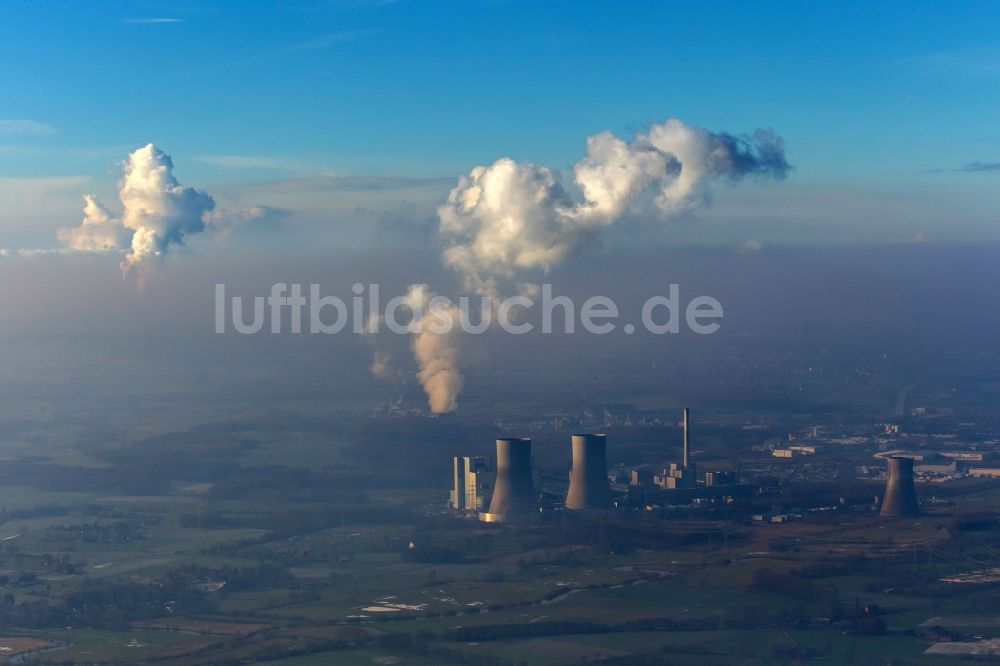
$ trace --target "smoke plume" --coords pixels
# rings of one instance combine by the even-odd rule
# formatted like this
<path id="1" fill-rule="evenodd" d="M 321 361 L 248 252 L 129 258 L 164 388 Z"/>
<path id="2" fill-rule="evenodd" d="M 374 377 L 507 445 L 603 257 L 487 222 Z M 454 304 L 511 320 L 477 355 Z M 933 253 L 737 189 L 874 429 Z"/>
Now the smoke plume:
<path id="1" fill-rule="evenodd" d="M 393 377 L 391 359 L 391 355 L 386 350 L 376 350 L 374 354 L 372 362 L 370 366 L 370 370 L 373 376 L 379 379 L 389 379 Z"/>
<path id="2" fill-rule="evenodd" d="M 419 367 L 417 377 L 427 394 L 429 407 L 433 413 L 447 413 L 457 409 L 457 398 L 464 385 L 464 378 L 459 370 L 458 327 L 458 310 L 455 306 L 435 302 L 435 296 L 426 284 L 411 285 L 406 298 L 412 310 L 420 315 L 413 322 L 412 350 Z"/>
<path id="3" fill-rule="evenodd" d="M 672 119 L 653 125 L 627 142 L 606 131 L 587 138 L 587 154 L 573 168 L 573 192 L 562 186 L 555 172 L 547 167 L 503 158 L 488 166 L 479 166 L 461 178 L 438 211 L 440 233 L 445 241 L 443 263 L 459 272 L 466 289 L 497 296 L 500 286 L 534 270 L 548 271 L 585 245 L 592 237 L 629 214 L 655 213 L 661 220 L 696 207 L 706 201 L 708 182 L 720 179 L 736 181 L 751 175 L 783 178 L 789 169 L 782 140 L 770 130 L 758 130 L 748 137 L 713 132 Z"/>
<path id="4" fill-rule="evenodd" d="M 418 367 L 417 377 L 426 393 L 430 410 L 434 413 L 447 413 L 457 409 L 457 398 L 464 385 L 464 378 L 459 369 L 459 312 L 457 307 L 447 299 L 438 298 L 426 284 L 415 284 L 410 286 L 405 296 L 400 297 L 401 304 L 414 313 L 407 329 L 411 336 L 411 350 Z M 382 348 L 375 351 L 370 369 L 375 378 L 393 378 L 390 354 Z M 369 320 L 366 326 L 366 335 L 373 335 L 385 322 L 380 316 L 376 320 Z"/>

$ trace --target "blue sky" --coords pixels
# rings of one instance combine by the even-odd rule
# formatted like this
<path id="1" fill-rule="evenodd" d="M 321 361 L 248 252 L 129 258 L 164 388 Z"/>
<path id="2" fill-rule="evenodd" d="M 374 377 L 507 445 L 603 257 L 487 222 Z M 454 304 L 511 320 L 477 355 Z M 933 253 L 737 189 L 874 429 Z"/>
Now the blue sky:
<path id="1" fill-rule="evenodd" d="M 872 220 L 904 218 L 910 194 L 944 223 L 988 224 L 998 201 L 1000 171 L 958 172 L 963 165 L 1000 163 L 1000 8 L 996 2 L 788 2 L 318 2 L 314 3 L 0 2 L 0 180 L 0 198 L 19 199 L 0 219 L 0 247 L 39 240 L 57 226 L 79 222 L 79 196 L 93 190 L 112 200 L 119 162 L 134 148 L 152 141 L 170 154 L 184 183 L 208 189 L 321 173 L 453 177 L 504 155 L 566 169 L 582 155 L 584 137 L 607 128 L 623 136 L 670 116 L 714 130 L 738 133 L 771 126 L 784 138 L 794 173 L 780 188 L 798 206 L 846 192 L 863 199 Z M 29 199 L 12 179 L 57 179 L 58 194 Z M 31 229 L 22 222 L 41 198 L 46 210 Z"/>

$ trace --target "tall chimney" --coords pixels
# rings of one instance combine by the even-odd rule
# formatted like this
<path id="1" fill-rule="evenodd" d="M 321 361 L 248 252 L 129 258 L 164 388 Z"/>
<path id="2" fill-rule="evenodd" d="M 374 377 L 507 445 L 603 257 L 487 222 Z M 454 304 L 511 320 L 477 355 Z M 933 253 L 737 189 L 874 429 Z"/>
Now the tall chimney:
<path id="1" fill-rule="evenodd" d="M 531 440 L 527 438 L 502 438 L 496 440 L 497 453 L 496 462 L 496 479 L 488 517 L 490 521 L 503 522 L 525 516 L 533 512 L 537 504 L 537 495 L 533 483 L 531 465 Z"/>
<path id="2" fill-rule="evenodd" d="M 572 510 L 587 509 L 607 509 L 611 507 L 611 495 L 607 473 L 606 456 L 606 434 L 580 434 L 572 436 L 572 468 L 568 493 L 565 502 L 565 507 Z"/>
<path id="3" fill-rule="evenodd" d="M 894 456 L 888 459 L 888 473 L 886 487 L 880 513 L 882 516 L 895 517 L 914 517 L 920 514 L 916 496 L 913 478 L 913 458 Z"/>
<path id="4" fill-rule="evenodd" d="M 685 470 L 689 467 L 689 408 L 685 407 L 683 410 L 683 466 Z"/>

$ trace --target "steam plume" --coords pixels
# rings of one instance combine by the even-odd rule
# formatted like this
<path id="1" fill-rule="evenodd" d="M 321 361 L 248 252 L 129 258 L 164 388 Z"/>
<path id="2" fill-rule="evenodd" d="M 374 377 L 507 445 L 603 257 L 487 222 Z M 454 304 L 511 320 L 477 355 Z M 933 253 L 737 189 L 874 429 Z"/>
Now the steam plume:
<path id="1" fill-rule="evenodd" d="M 150 143 L 130 153 L 119 187 L 119 196 L 124 209 L 122 221 L 125 227 L 133 231 L 130 250 L 122 264 L 122 270 L 126 273 L 132 268 L 143 265 L 151 259 L 164 256 L 172 245 L 183 245 L 186 235 L 199 233 L 205 230 L 205 217 L 216 207 L 213 198 L 204 192 L 181 186 L 173 175 L 173 164 L 169 156 Z"/>
<path id="2" fill-rule="evenodd" d="M 464 385 L 464 378 L 459 369 L 459 312 L 457 307 L 447 299 L 437 297 L 426 284 L 415 284 L 410 286 L 405 296 L 401 297 L 401 303 L 412 311 L 413 317 L 408 327 L 411 337 L 411 350 L 418 366 L 417 377 L 426 393 L 430 410 L 434 413 L 447 413 L 457 409 L 457 398 Z M 391 367 L 391 358 L 387 351 L 380 349 L 375 352 L 370 369 L 375 378 L 390 378 L 394 376 Z M 377 321 L 369 320 L 366 326 L 366 335 L 373 335 L 383 324 L 382 318 Z"/>
<path id="3" fill-rule="evenodd" d="M 123 175 L 118 184 L 118 195 L 124 212 L 117 218 L 93 195 L 85 195 L 84 218 L 80 226 L 59 229 L 56 236 L 67 250 L 89 252 L 117 251 L 127 253 L 121 267 L 126 274 L 133 268 L 148 266 L 154 259 L 164 257 L 172 247 L 184 244 L 186 237 L 210 230 L 219 241 L 224 240 L 235 228 L 268 226 L 286 215 L 287 211 L 264 206 L 233 210 L 217 208 L 210 194 L 179 184 L 174 175 L 171 157 L 150 143 L 130 153 L 123 167 Z"/>
<path id="4" fill-rule="evenodd" d="M 417 377 L 427 394 L 429 407 L 433 413 L 447 413 L 457 409 L 457 398 L 464 385 L 464 379 L 459 369 L 459 352 L 457 343 L 458 329 L 458 311 L 455 306 L 438 302 L 426 284 L 411 285 L 406 298 L 411 309 L 417 314 L 411 327 L 413 331 L 412 350 L 419 367 Z"/>
<path id="5" fill-rule="evenodd" d="M 566 260 L 600 232 L 628 216 L 650 213 L 663 220 L 690 210 L 708 201 L 708 183 L 720 179 L 735 181 L 753 175 L 782 179 L 790 168 L 785 158 L 783 140 L 771 130 L 759 129 L 748 137 L 713 132 L 672 119 L 653 125 L 627 142 L 606 131 L 587 138 L 587 155 L 574 166 L 572 189 L 565 188 L 554 171 L 548 167 L 501 158 L 489 166 L 477 166 L 452 189 L 446 202 L 438 208 L 439 233 L 444 241 L 443 263 L 459 273 L 465 289 L 493 297 L 495 307 L 504 289 L 517 288 L 523 295 L 534 287 L 524 279 L 533 271 L 547 271 Z M 435 334 L 424 329 L 413 336 L 412 349 L 420 369 L 418 373 L 433 412 L 448 412 L 457 408 L 457 397 L 462 388 L 457 327 L 445 334 Z M 407 297 L 411 305 L 428 303 L 432 295 L 426 285 L 413 285 Z M 443 306 L 424 315 L 435 320 L 446 315 L 457 321 L 457 310 Z M 377 354 L 371 370 L 379 376 L 388 359 Z"/>
<path id="6" fill-rule="evenodd" d="M 84 219 L 79 227 L 58 229 L 57 236 L 60 242 L 69 249 L 86 252 L 96 252 L 122 250 L 130 245 L 132 233 L 122 225 L 121 219 L 114 218 L 108 210 L 92 195 L 85 195 Z"/>
<path id="7" fill-rule="evenodd" d="M 770 130 L 758 130 L 748 137 L 713 132 L 672 119 L 653 125 L 627 142 L 606 131 L 587 138 L 587 155 L 574 166 L 575 194 L 565 189 L 551 168 L 504 158 L 487 167 L 481 165 L 462 177 L 438 211 L 440 235 L 445 239 L 444 263 L 459 272 L 467 289 L 496 296 L 500 284 L 516 279 L 526 271 L 551 269 L 588 242 L 596 233 L 611 226 L 627 214 L 651 211 L 663 219 L 696 207 L 707 199 L 707 183 L 716 179 L 738 180 L 752 174 L 782 178 L 790 168 L 785 159 L 782 139 Z"/>

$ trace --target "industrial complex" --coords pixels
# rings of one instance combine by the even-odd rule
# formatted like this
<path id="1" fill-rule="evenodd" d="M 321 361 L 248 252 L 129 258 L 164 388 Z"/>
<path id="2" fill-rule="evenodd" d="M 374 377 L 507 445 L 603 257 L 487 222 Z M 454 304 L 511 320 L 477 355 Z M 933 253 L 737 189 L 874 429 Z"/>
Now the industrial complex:
<path id="1" fill-rule="evenodd" d="M 622 477 L 621 470 L 610 475 L 607 460 L 608 435 L 595 433 L 572 434 L 570 440 L 572 461 L 565 492 L 561 492 L 557 483 L 551 488 L 543 487 L 541 473 L 534 463 L 531 438 L 497 438 L 495 458 L 480 456 L 458 456 L 453 458 L 453 486 L 450 492 L 449 507 L 458 514 L 487 523 L 524 523 L 562 512 L 588 517 L 614 518 L 614 512 L 659 507 L 739 507 L 752 498 L 766 493 L 768 488 L 741 480 L 740 469 L 710 470 L 700 472 L 691 455 L 691 413 L 684 407 L 682 417 L 682 443 L 681 460 L 658 469 L 645 465 L 632 468 Z M 874 497 L 874 506 L 884 517 L 913 517 L 921 515 L 914 483 L 914 464 L 919 455 L 876 456 L 886 460 L 886 485 L 883 495 Z M 821 446 L 796 446 L 772 451 L 775 458 L 790 458 L 794 455 L 815 455 Z M 942 458 L 953 472 L 958 463 L 953 456 Z M 924 459 L 920 468 L 926 471 L 933 460 Z M 966 464 L 980 460 L 961 460 Z"/>

